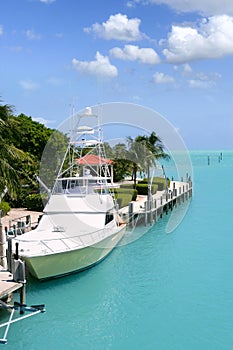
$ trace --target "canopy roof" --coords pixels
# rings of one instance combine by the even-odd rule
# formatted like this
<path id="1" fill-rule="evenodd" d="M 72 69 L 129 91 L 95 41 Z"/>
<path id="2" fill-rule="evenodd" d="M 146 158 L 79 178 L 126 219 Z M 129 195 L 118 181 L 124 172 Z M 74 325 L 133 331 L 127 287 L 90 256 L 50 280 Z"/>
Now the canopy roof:
<path id="1" fill-rule="evenodd" d="M 88 154 L 76 160 L 79 165 L 89 165 L 87 164 L 94 166 L 92 165 L 96 166 L 100 165 L 109 164 L 109 165 L 113 164 L 113 161 L 109 159 L 99 157 L 98 155 Z"/>

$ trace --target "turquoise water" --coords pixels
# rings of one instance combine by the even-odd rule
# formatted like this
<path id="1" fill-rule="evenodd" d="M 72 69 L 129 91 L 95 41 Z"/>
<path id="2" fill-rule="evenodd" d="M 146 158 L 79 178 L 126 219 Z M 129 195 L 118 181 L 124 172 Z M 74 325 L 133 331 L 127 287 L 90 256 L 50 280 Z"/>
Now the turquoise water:
<path id="1" fill-rule="evenodd" d="M 233 346 L 233 334 L 232 330 L 233 320 L 233 233 L 232 224 L 233 202 L 233 152 L 223 152 L 223 161 L 218 163 L 218 152 L 200 152 L 191 154 L 193 165 L 195 190 L 187 214 L 180 225 L 170 234 L 164 233 L 168 217 L 165 216 L 144 235 L 136 241 L 128 245 L 115 249 L 102 263 L 87 271 L 60 279 L 41 283 L 29 278 L 27 289 L 27 304 L 46 303 L 46 312 L 12 325 L 8 335 L 7 349 L 27 350 L 38 349 L 127 350 L 136 349 L 155 350 L 231 350 Z M 210 166 L 207 165 L 207 155 L 210 155 Z"/>

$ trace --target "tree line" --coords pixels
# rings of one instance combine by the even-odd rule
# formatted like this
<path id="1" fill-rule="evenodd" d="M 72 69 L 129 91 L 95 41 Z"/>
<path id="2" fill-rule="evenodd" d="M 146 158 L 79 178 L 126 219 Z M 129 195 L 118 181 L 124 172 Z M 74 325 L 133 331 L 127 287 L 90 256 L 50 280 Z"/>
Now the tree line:
<path id="1" fill-rule="evenodd" d="M 67 136 L 38 122 L 34 121 L 31 116 L 27 116 L 23 114 L 15 115 L 13 107 L 7 104 L 0 104 L 0 195 L 6 186 L 8 190 L 7 199 L 10 203 L 12 207 L 24 207 L 28 196 L 39 193 L 39 186 L 34 175 L 39 173 L 41 158 L 47 142 L 53 138 L 61 146 L 66 147 L 67 143 Z M 106 157 L 112 159 L 114 163 L 114 181 L 118 182 L 127 176 L 131 176 L 134 184 L 136 187 L 136 179 L 138 171 L 142 171 L 148 174 L 150 167 L 155 166 L 158 159 L 163 158 L 168 159 L 169 157 L 165 151 L 163 143 L 153 130 L 150 135 L 139 135 L 134 140 L 131 136 L 127 137 L 125 143 L 119 143 L 113 146 L 105 143 Z"/>

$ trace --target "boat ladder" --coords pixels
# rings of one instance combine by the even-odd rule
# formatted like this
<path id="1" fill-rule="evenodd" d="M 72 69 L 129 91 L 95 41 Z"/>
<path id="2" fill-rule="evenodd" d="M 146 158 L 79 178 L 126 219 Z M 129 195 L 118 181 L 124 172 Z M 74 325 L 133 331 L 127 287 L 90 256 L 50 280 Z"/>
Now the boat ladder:
<path id="1" fill-rule="evenodd" d="M 4 338 L 0 338 L 0 344 L 6 344 L 7 342 L 7 335 L 11 324 L 20 321 L 24 319 L 35 315 L 39 313 L 44 313 L 45 311 L 45 305 L 36 305 L 28 306 L 24 304 L 21 304 L 17 302 L 14 302 L 14 305 L 9 305 L 4 302 L 0 299 L 0 308 L 10 310 L 10 314 L 9 319 L 7 322 L 0 324 L 0 328 L 1 328 L 5 327 L 5 331 L 3 337 Z M 28 313 L 24 315 L 13 319 L 15 311 L 18 311 L 16 310 L 20 310 L 20 314 L 22 314 L 26 312 Z"/>

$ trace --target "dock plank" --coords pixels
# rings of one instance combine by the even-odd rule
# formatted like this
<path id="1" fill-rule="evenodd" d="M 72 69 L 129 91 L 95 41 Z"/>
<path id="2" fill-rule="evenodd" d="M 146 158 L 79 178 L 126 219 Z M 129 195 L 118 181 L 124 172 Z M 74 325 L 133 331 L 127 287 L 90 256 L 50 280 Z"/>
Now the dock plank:
<path id="1" fill-rule="evenodd" d="M 13 281 L 13 275 L 8 271 L 2 270 L 0 268 L 0 299 L 6 298 L 9 294 L 10 294 L 21 288 L 23 285 L 22 283 L 18 283 Z"/>

